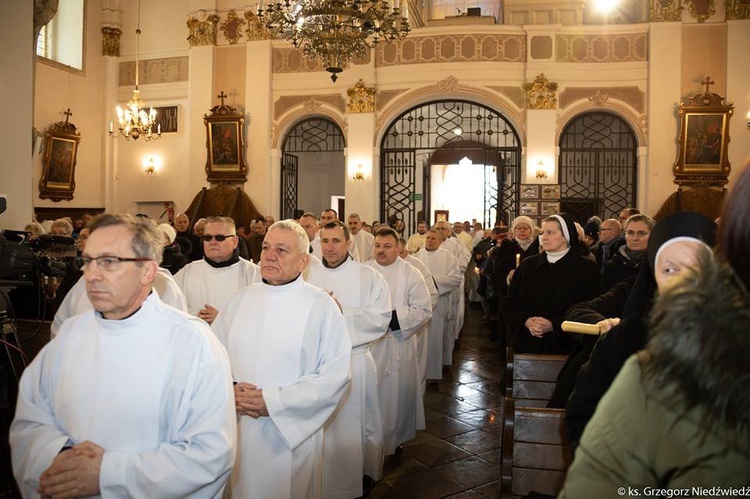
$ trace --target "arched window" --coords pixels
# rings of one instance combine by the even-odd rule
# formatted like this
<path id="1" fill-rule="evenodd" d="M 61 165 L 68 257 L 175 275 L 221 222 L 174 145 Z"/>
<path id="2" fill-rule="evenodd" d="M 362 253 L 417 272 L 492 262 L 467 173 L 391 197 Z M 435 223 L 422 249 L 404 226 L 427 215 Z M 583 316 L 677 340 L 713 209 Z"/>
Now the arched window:
<path id="1" fill-rule="evenodd" d="M 596 111 L 583 114 L 576 117 L 566 125 L 560 137 L 560 154 L 559 163 L 561 190 L 561 210 L 569 213 L 583 225 L 590 216 L 597 215 L 603 219 L 616 218 L 622 208 L 635 206 L 636 196 L 637 162 L 637 145 L 634 133 L 628 124 L 620 117 L 612 113 Z"/>
<path id="2" fill-rule="evenodd" d="M 59 0 L 57 12 L 50 22 L 42 27 L 37 40 L 36 55 L 45 60 L 81 71 L 84 67 L 85 4 L 85 0 Z"/>

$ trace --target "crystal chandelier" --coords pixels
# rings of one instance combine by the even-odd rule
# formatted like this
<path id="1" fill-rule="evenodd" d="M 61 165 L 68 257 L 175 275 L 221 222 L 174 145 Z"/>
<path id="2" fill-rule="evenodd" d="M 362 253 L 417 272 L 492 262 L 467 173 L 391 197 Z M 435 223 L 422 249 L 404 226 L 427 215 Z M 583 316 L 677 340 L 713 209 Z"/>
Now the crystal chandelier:
<path id="1" fill-rule="evenodd" d="M 138 140 L 142 135 L 146 141 L 155 140 L 161 137 L 161 124 L 158 125 L 156 135 L 151 132 L 156 123 L 156 112 L 152 106 L 148 112 L 146 112 L 144 102 L 140 99 L 139 80 L 139 38 L 141 33 L 140 24 L 140 0 L 138 1 L 138 22 L 136 30 L 136 50 L 135 83 L 132 99 L 128 102 L 125 111 L 118 105 L 116 108 L 118 133 L 115 135 L 114 123 L 110 121 L 108 134 L 114 138 L 124 137 L 127 140 Z"/>
<path id="2" fill-rule="evenodd" d="M 342 66 L 356 57 L 361 58 L 366 56 L 370 49 L 383 40 L 389 42 L 406 37 L 410 30 L 408 20 L 402 16 L 399 7 L 391 8 L 387 0 L 285 0 L 275 3 L 269 3 L 265 10 L 260 4 L 257 15 L 271 33 L 291 42 L 295 48 L 301 48 L 305 57 L 319 60 L 330 74 L 333 82 L 337 80 L 337 74 L 343 71 Z"/>

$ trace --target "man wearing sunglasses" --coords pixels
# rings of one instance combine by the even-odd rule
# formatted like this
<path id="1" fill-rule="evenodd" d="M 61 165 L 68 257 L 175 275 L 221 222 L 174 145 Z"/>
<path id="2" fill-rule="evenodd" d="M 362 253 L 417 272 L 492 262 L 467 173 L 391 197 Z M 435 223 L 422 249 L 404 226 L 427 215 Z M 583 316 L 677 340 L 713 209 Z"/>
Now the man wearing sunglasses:
<path id="1" fill-rule="evenodd" d="M 65 321 L 56 339 L 46 345 L 25 371 L 19 385 L 17 410 L 10 432 L 14 472 L 24 497 L 126 496 L 131 497 L 220 497 L 233 465 L 235 450 L 236 420 L 228 355 L 207 325 L 163 303 L 152 287 L 162 253 L 162 238 L 152 223 L 131 217 L 105 214 L 97 217 L 90 226 L 90 235 L 80 259 L 88 297 L 94 308 Z"/>
<path id="2" fill-rule="evenodd" d="M 206 221 L 204 233 L 201 237 L 204 255 L 203 259 L 189 264 L 175 275 L 175 280 L 186 296 L 189 313 L 197 316 L 211 324 L 221 308 L 235 292 L 260 280 L 260 274 L 258 266 L 239 257 L 237 236 L 234 220 L 228 217 L 209 217 Z"/>

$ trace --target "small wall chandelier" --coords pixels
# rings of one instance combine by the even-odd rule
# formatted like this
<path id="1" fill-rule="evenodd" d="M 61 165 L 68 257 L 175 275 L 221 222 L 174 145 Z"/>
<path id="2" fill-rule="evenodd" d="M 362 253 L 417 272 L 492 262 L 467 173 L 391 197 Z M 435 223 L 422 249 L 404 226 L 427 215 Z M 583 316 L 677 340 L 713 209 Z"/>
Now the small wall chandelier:
<path id="1" fill-rule="evenodd" d="M 388 0 L 279 0 L 275 3 L 269 3 L 265 11 L 260 4 L 258 11 L 258 17 L 271 33 L 291 42 L 295 48 L 301 48 L 305 57 L 319 60 L 330 74 L 334 84 L 345 63 L 356 57 L 365 57 L 370 49 L 383 40 L 389 42 L 406 37 L 410 30 L 408 20 L 402 16 L 399 7 L 390 8 Z"/>
<path id="2" fill-rule="evenodd" d="M 161 125 L 157 125 L 157 133 L 153 135 L 152 130 L 156 123 L 156 112 L 152 106 L 148 112 L 146 112 L 144 102 L 140 99 L 139 80 L 139 38 L 141 33 L 140 24 L 140 0 L 137 6 L 136 51 L 135 78 L 135 85 L 132 98 L 127 104 L 125 111 L 118 105 L 116 109 L 118 127 L 118 133 L 115 135 L 114 124 L 110 121 L 108 134 L 114 138 L 124 137 L 127 140 L 133 139 L 134 141 L 143 136 L 145 141 L 155 140 L 161 137 Z"/>

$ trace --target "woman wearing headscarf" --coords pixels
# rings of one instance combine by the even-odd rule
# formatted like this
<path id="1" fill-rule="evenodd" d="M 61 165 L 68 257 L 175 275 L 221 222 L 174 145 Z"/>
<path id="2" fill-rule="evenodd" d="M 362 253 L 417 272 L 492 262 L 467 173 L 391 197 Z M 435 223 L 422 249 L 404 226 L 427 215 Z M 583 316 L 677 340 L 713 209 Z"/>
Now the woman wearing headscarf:
<path id="1" fill-rule="evenodd" d="M 508 292 L 502 303 L 502 313 L 511 331 L 510 343 L 516 353 L 568 354 L 575 345 L 575 341 L 560 329 L 566 309 L 574 304 L 592 299 L 601 293 L 601 277 L 596 263 L 580 255 L 579 241 L 573 220 L 566 214 L 558 214 L 545 219 L 542 226 L 541 243 L 545 252 L 523 260 L 510 281 Z"/>
<path id="2" fill-rule="evenodd" d="M 567 320 L 598 324 L 602 332 L 588 360 L 580 369 L 575 382 L 575 387 L 566 404 L 566 428 L 571 449 L 575 449 L 583 431 L 602 397 L 611 385 L 627 358 L 646 346 L 648 339 L 648 318 L 657 288 L 657 282 L 667 274 L 672 275 L 696 260 L 694 251 L 673 262 L 671 267 L 666 268 L 660 273 L 656 266 L 656 256 L 660 249 L 679 242 L 712 246 L 715 240 L 716 225 L 709 219 L 694 212 L 678 212 L 658 221 L 650 235 L 646 253 L 647 265 L 641 265 L 637 277 L 618 284 L 605 294 L 587 303 L 578 304 L 566 313 Z M 681 244 L 673 249 L 685 246 Z"/>
<path id="3" fill-rule="evenodd" d="M 653 308 L 649 327 L 652 337 L 646 349 L 628 359 L 587 426 L 559 497 L 621 497 L 625 487 L 635 488 L 641 493 L 648 491 L 688 491 L 690 497 L 722 495 L 716 491 L 745 488 L 750 481 L 750 369 L 745 359 L 750 346 L 750 296 L 745 285 L 729 265 L 713 258 L 709 249 L 701 243 L 683 237 L 673 239 L 661 246 L 655 258 L 659 295 Z M 697 260 L 694 265 L 680 268 L 680 261 L 691 246 Z"/>

